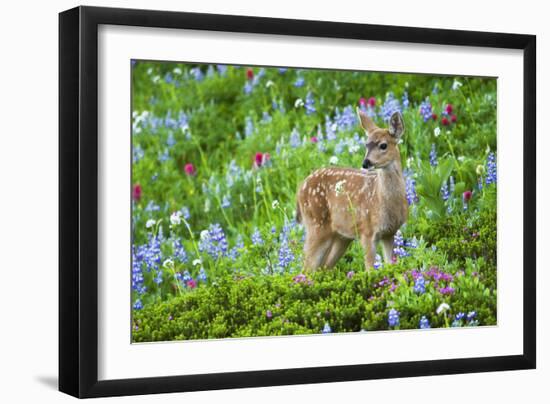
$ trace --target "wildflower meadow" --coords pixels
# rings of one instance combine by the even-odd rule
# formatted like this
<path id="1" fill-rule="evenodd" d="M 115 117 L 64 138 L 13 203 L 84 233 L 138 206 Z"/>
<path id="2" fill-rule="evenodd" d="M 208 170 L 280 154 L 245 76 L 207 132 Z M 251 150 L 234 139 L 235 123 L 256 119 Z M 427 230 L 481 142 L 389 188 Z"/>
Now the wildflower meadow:
<path id="1" fill-rule="evenodd" d="M 496 79 L 368 72 L 132 61 L 132 185 L 129 195 L 132 206 L 132 340 L 138 342 L 457 327 L 491 326 L 497 323 L 497 273 L 496 232 L 497 192 Z M 386 263 L 377 255 L 373 270 L 365 271 L 363 250 L 356 240 L 332 270 L 303 271 L 304 227 L 295 221 L 297 186 L 313 171 L 322 167 L 362 167 L 366 140 L 355 109 L 360 108 L 382 128 L 396 110 L 402 113 L 405 130 L 399 147 L 409 209 L 407 221 L 394 238 L 394 262 Z"/>

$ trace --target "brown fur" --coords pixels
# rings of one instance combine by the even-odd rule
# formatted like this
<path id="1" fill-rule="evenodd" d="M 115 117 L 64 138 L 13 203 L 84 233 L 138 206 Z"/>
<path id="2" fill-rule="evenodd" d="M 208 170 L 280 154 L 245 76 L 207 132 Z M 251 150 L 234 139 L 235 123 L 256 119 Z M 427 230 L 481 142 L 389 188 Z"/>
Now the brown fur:
<path id="1" fill-rule="evenodd" d="M 365 251 L 365 265 L 367 269 L 373 267 L 377 241 L 383 242 L 385 261 L 392 261 L 393 238 L 398 229 L 405 223 L 408 213 L 408 206 L 405 193 L 405 184 L 402 174 L 399 151 L 397 145 L 404 128 L 401 116 L 396 114 L 391 117 L 389 129 L 380 129 L 365 115 L 359 111 L 360 122 L 368 135 L 368 148 L 365 158 L 375 168 L 368 170 L 362 170 L 350 168 L 320 168 L 307 177 L 298 189 L 296 218 L 306 227 L 305 258 L 304 267 L 311 271 L 323 266 L 332 268 L 344 253 L 352 240 L 359 239 Z M 387 145 L 383 151 L 380 147 L 383 142 Z"/>

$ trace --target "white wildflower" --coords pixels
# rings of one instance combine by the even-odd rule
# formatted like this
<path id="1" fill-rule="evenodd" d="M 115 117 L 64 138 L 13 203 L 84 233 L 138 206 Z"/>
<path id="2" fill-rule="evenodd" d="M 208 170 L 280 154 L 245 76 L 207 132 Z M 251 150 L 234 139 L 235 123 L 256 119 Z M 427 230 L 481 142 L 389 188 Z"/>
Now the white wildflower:
<path id="1" fill-rule="evenodd" d="M 182 73 L 182 72 L 181 68 L 177 67 L 173 69 L 173 73 L 176 74 L 181 75 Z"/>
<path id="2" fill-rule="evenodd" d="M 274 82 L 272 80 L 268 80 L 266 83 L 266 88 L 268 88 L 274 85 Z"/>
<path id="3" fill-rule="evenodd" d="M 204 212 L 207 213 L 210 211 L 211 204 L 210 199 L 206 199 L 205 202 L 204 208 Z"/>
<path id="4" fill-rule="evenodd" d="M 201 259 L 195 259 L 196 260 L 193 260 L 192 264 L 194 265 L 192 266 L 197 266 L 202 264 L 202 263 Z"/>
<path id="5" fill-rule="evenodd" d="M 459 89 L 462 85 L 462 83 L 456 80 L 455 79 L 452 85 L 452 90 L 455 91 Z"/>
<path id="6" fill-rule="evenodd" d="M 182 216 L 182 212 L 180 211 L 175 211 L 177 212 L 173 212 L 170 217 L 170 222 L 173 226 L 178 225 L 181 223 Z"/>
<path id="7" fill-rule="evenodd" d="M 279 206 L 279 201 L 277 200 L 273 200 L 272 204 L 272 208 L 275 209 L 277 209 Z"/>
<path id="8" fill-rule="evenodd" d="M 440 135 L 441 131 L 442 130 L 438 127 L 434 128 L 434 136 L 437 137 Z"/>
<path id="9" fill-rule="evenodd" d="M 299 108 L 304 106 L 304 102 L 301 98 L 297 98 L 294 104 L 295 109 L 296 108 Z"/>
<path id="10" fill-rule="evenodd" d="M 172 259 L 166 259 L 163 263 L 163 267 L 168 268 L 174 267 L 173 266 L 174 264 Z"/>
<path id="11" fill-rule="evenodd" d="M 146 223 L 146 228 L 148 229 L 152 227 L 156 224 L 156 221 L 153 219 L 149 219 Z"/>
<path id="12" fill-rule="evenodd" d="M 446 311 L 450 309 L 450 306 L 446 303 L 441 303 L 439 307 L 436 309 L 436 313 L 439 314 Z"/>
<path id="13" fill-rule="evenodd" d="M 208 240 L 208 239 L 210 236 L 209 231 L 207 230 L 203 230 L 200 234 L 200 239 L 203 240 Z"/>
<path id="14" fill-rule="evenodd" d="M 334 165 L 338 164 L 338 157 L 336 156 L 331 156 L 329 160 L 329 164 Z"/>

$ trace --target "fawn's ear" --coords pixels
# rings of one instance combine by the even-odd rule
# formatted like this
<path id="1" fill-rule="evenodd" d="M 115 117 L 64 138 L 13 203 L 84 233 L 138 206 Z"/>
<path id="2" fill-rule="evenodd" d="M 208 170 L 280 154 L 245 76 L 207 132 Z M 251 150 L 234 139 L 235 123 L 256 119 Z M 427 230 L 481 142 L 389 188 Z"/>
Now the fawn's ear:
<path id="1" fill-rule="evenodd" d="M 367 133 L 367 135 L 373 131 L 378 128 L 368 115 L 358 108 L 356 110 L 362 127 Z"/>
<path id="2" fill-rule="evenodd" d="M 388 129 L 390 134 L 394 137 L 398 139 L 401 137 L 404 131 L 404 124 L 402 116 L 400 112 L 394 112 L 391 117 L 389 123 L 389 127 Z"/>

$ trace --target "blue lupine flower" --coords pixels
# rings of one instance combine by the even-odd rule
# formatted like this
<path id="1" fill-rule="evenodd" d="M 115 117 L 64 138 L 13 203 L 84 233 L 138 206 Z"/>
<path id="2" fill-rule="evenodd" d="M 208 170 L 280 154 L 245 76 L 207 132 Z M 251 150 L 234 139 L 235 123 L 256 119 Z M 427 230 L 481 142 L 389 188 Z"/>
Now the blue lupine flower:
<path id="1" fill-rule="evenodd" d="M 430 161 L 430 165 L 434 167 L 438 165 L 437 154 L 435 144 L 432 143 L 432 145 L 431 150 L 429 155 Z"/>
<path id="2" fill-rule="evenodd" d="M 384 103 L 380 108 L 381 109 L 380 114 L 385 122 L 388 122 L 393 114 L 393 113 L 397 112 L 401 112 L 401 107 L 399 102 L 394 96 L 391 92 L 387 94 L 386 99 Z"/>
<path id="3" fill-rule="evenodd" d="M 323 334 L 330 333 L 332 332 L 331 328 L 328 322 L 326 322 L 323 329 L 322 328 L 322 332 Z"/>
<path id="4" fill-rule="evenodd" d="M 450 195 L 449 189 L 447 181 L 445 181 L 441 188 L 441 195 L 443 200 L 446 201 L 449 199 Z"/>
<path id="5" fill-rule="evenodd" d="M 494 153 L 490 152 L 487 157 L 486 170 L 487 168 L 487 176 L 485 182 L 488 185 L 492 184 L 497 182 L 497 173 L 496 158 Z"/>
<path id="6" fill-rule="evenodd" d="M 245 94 L 247 94 L 247 95 L 251 93 L 254 87 L 253 83 L 249 81 L 248 80 L 245 84 L 243 89 Z"/>
<path id="7" fill-rule="evenodd" d="M 419 328 L 422 329 L 427 329 L 431 328 L 428 319 L 425 317 L 427 316 L 422 316 L 419 323 Z"/>
<path id="8" fill-rule="evenodd" d="M 289 246 L 288 240 L 285 239 L 281 242 L 278 254 L 279 266 L 280 269 L 283 270 L 289 266 L 294 260 L 294 255 L 292 251 Z"/>
<path id="9" fill-rule="evenodd" d="M 221 206 L 224 210 L 225 209 L 231 206 L 231 198 L 229 194 L 225 194 L 222 199 Z"/>
<path id="10" fill-rule="evenodd" d="M 136 163 L 144 157 L 145 153 L 142 147 L 138 144 L 133 149 L 133 159 L 132 159 L 134 164 Z"/>
<path id="11" fill-rule="evenodd" d="M 305 81 L 303 77 L 298 77 L 295 82 L 294 85 L 296 87 L 302 87 L 305 83 Z"/>
<path id="12" fill-rule="evenodd" d="M 425 123 L 426 122 L 432 117 L 432 106 L 430 102 L 428 97 L 426 97 L 426 98 L 420 105 L 419 111 Z"/>
<path id="13" fill-rule="evenodd" d="M 142 270 L 142 265 L 144 257 L 145 252 L 143 247 L 134 248 L 132 254 L 132 289 L 139 294 L 145 293 L 147 289 L 144 285 L 144 278 Z"/>
<path id="14" fill-rule="evenodd" d="M 162 279 L 163 271 L 159 269 L 156 274 L 154 278 L 154 282 L 159 285 L 162 283 Z"/>
<path id="15" fill-rule="evenodd" d="M 425 280 L 423 276 L 419 276 L 415 281 L 415 284 L 413 289 L 415 293 L 421 294 L 425 293 Z"/>
<path id="16" fill-rule="evenodd" d="M 167 161 L 170 157 L 169 151 L 166 147 L 162 153 L 159 152 L 159 156 L 158 158 L 161 163 Z"/>
<path id="17" fill-rule="evenodd" d="M 346 141 L 342 139 L 335 145 L 335 146 L 334 150 L 335 154 L 341 154 L 344 149 L 344 148 L 346 145 Z"/>
<path id="18" fill-rule="evenodd" d="M 460 312 L 455 315 L 455 319 L 456 321 L 460 321 L 465 317 L 465 313 L 461 312 Z"/>
<path id="19" fill-rule="evenodd" d="M 197 67 L 190 69 L 190 71 L 189 71 L 191 75 L 195 80 L 199 82 L 203 80 L 204 76 L 200 68 Z"/>
<path id="20" fill-rule="evenodd" d="M 205 252 L 209 254 L 212 258 L 216 259 L 227 254 L 228 244 L 226 239 L 225 234 L 222 228 L 218 223 L 215 223 L 210 225 L 208 230 L 204 230 L 201 234 L 201 238 L 198 247 L 200 252 Z"/>
<path id="21" fill-rule="evenodd" d="M 380 255 L 378 254 L 376 254 L 375 257 L 375 261 L 373 265 L 373 267 L 376 271 L 377 270 L 383 266 L 382 260 Z"/>
<path id="22" fill-rule="evenodd" d="M 229 251 L 228 256 L 234 261 L 239 257 L 240 251 L 244 248 L 244 244 L 242 236 L 239 234 L 237 237 L 236 243 L 234 247 Z"/>
<path id="23" fill-rule="evenodd" d="M 449 189 L 451 194 L 453 194 L 455 190 L 455 181 L 453 176 L 450 176 L 449 179 Z"/>
<path id="24" fill-rule="evenodd" d="M 305 105 L 304 103 L 306 114 L 306 115 L 310 115 L 316 112 L 316 109 L 314 105 L 315 101 L 314 102 L 313 96 L 311 92 L 308 92 L 306 96 Z"/>
<path id="25" fill-rule="evenodd" d="M 214 74 L 214 69 L 212 65 L 209 65 L 207 69 L 207 73 L 206 76 L 208 77 L 212 77 Z"/>
<path id="26" fill-rule="evenodd" d="M 344 108 L 341 114 L 337 107 L 335 114 L 334 121 L 336 124 L 338 131 L 351 130 L 356 128 L 357 124 L 357 117 L 356 113 L 354 109 L 350 104 Z"/>
<path id="27" fill-rule="evenodd" d="M 180 240 L 178 239 L 177 239 L 173 241 L 173 255 L 175 259 L 181 263 L 183 263 L 187 262 L 187 254 Z"/>
<path id="28" fill-rule="evenodd" d="M 267 123 L 271 121 L 272 119 L 272 118 L 267 111 L 264 111 L 262 115 L 262 121 L 263 123 Z"/>
<path id="29" fill-rule="evenodd" d="M 336 137 L 336 133 L 337 125 L 331 121 L 330 117 L 327 115 L 325 118 L 325 127 L 326 139 L 329 141 L 335 140 L 337 136 Z"/>
<path id="30" fill-rule="evenodd" d="M 388 317 L 388 325 L 391 327 L 399 326 L 399 315 L 400 313 L 395 309 L 393 308 L 389 310 Z"/>
<path id="31" fill-rule="evenodd" d="M 140 299 L 137 299 L 134 304 L 133 306 L 134 310 L 141 310 L 143 307 L 143 305 Z"/>
<path id="32" fill-rule="evenodd" d="M 227 69 L 227 65 L 219 64 L 215 66 L 218 72 L 221 76 L 225 76 Z"/>
<path id="33" fill-rule="evenodd" d="M 467 321 L 471 321 L 476 317 L 477 313 L 474 311 L 470 311 L 469 313 L 468 311 L 467 317 L 466 315 Z"/>
<path id="34" fill-rule="evenodd" d="M 249 116 L 248 115 L 245 119 L 245 135 L 246 137 L 250 137 L 254 132 L 255 130 L 253 121 L 251 117 Z"/>
<path id="35" fill-rule="evenodd" d="M 416 191 L 416 182 L 413 176 L 413 173 L 409 170 L 407 169 L 403 171 L 404 178 L 405 176 L 405 181 L 406 197 L 409 205 L 411 205 L 419 200 Z"/>
<path id="36" fill-rule="evenodd" d="M 255 245 L 263 245 L 264 243 L 260 231 L 256 228 L 253 233 L 251 237 L 252 243 Z"/>
<path id="37" fill-rule="evenodd" d="M 408 92 L 406 91 L 404 91 L 402 98 L 402 103 L 403 109 L 404 109 L 408 108 L 409 104 L 410 104 L 408 96 Z"/>
<path id="38" fill-rule="evenodd" d="M 164 77 L 164 81 L 168 84 L 170 84 L 174 81 L 172 76 L 170 72 L 169 72 L 167 73 L 166 73 Z"/>
<path id="39" fill-rule="evenodd" d="M 168 135 L 168 137 L 166 143 L 169 148 L 173 147 L 176 143 L 176 141 L 172 132 L 171 131 Z"/>
<path id="40" fill-rule="evenodd" d="M 192 280 L 192 278 L 189 272 L 190 271 L 185 270 L 183 274 L 181 276 L 181 280 L 182 280 L 184 284 L 191 280 Z"/>
<path id="41" fill-rule="evenodd" d="M 190 218 L 190 213 L 189 209 L 185 206 L 184 206 L 180 209 L 180 213 L 181 211 L 183 217 L 185 220 L 189 220 Z"/>
<path id="42" fill-rule="evenodd" d="M 291 133 L 290 136 L 289 142 L 291 147 L 296 148 L 300 146 L 301 144 L 300 134 L 297 129 L 298 128 L 294 128 Z"/>
<path id="43" fill-rule="evenodd" d="M 280 74 L 283 74 L 289 69 L 285 68 L 278 68 L 278 70 Z"/>
<path id="44" fill-rule="evenodd" d="M 418 247 L 418 242 L 415 235 L 412 239 L 408 240 L 405 241 L 405 246 L 408 248 L 412 248 L 414 249 Z"/>
<path id="45" fill-rule="evenodd" d="M 204 269 L 205 268 L 201 268 L 197 277 L 197 279 L 199 282 L 203 282 L 206 283 L 207 279 L 207 275 Z"/>
<path id="46" fill-rule="evenodd" d="M 404 240 L 402 234 L 400 230 L 398 230 L 394 236 L 394 247 L 393 252 L 395 255 L 400 257 L 410 255 L 405 251 L 404 246 Z"/>

